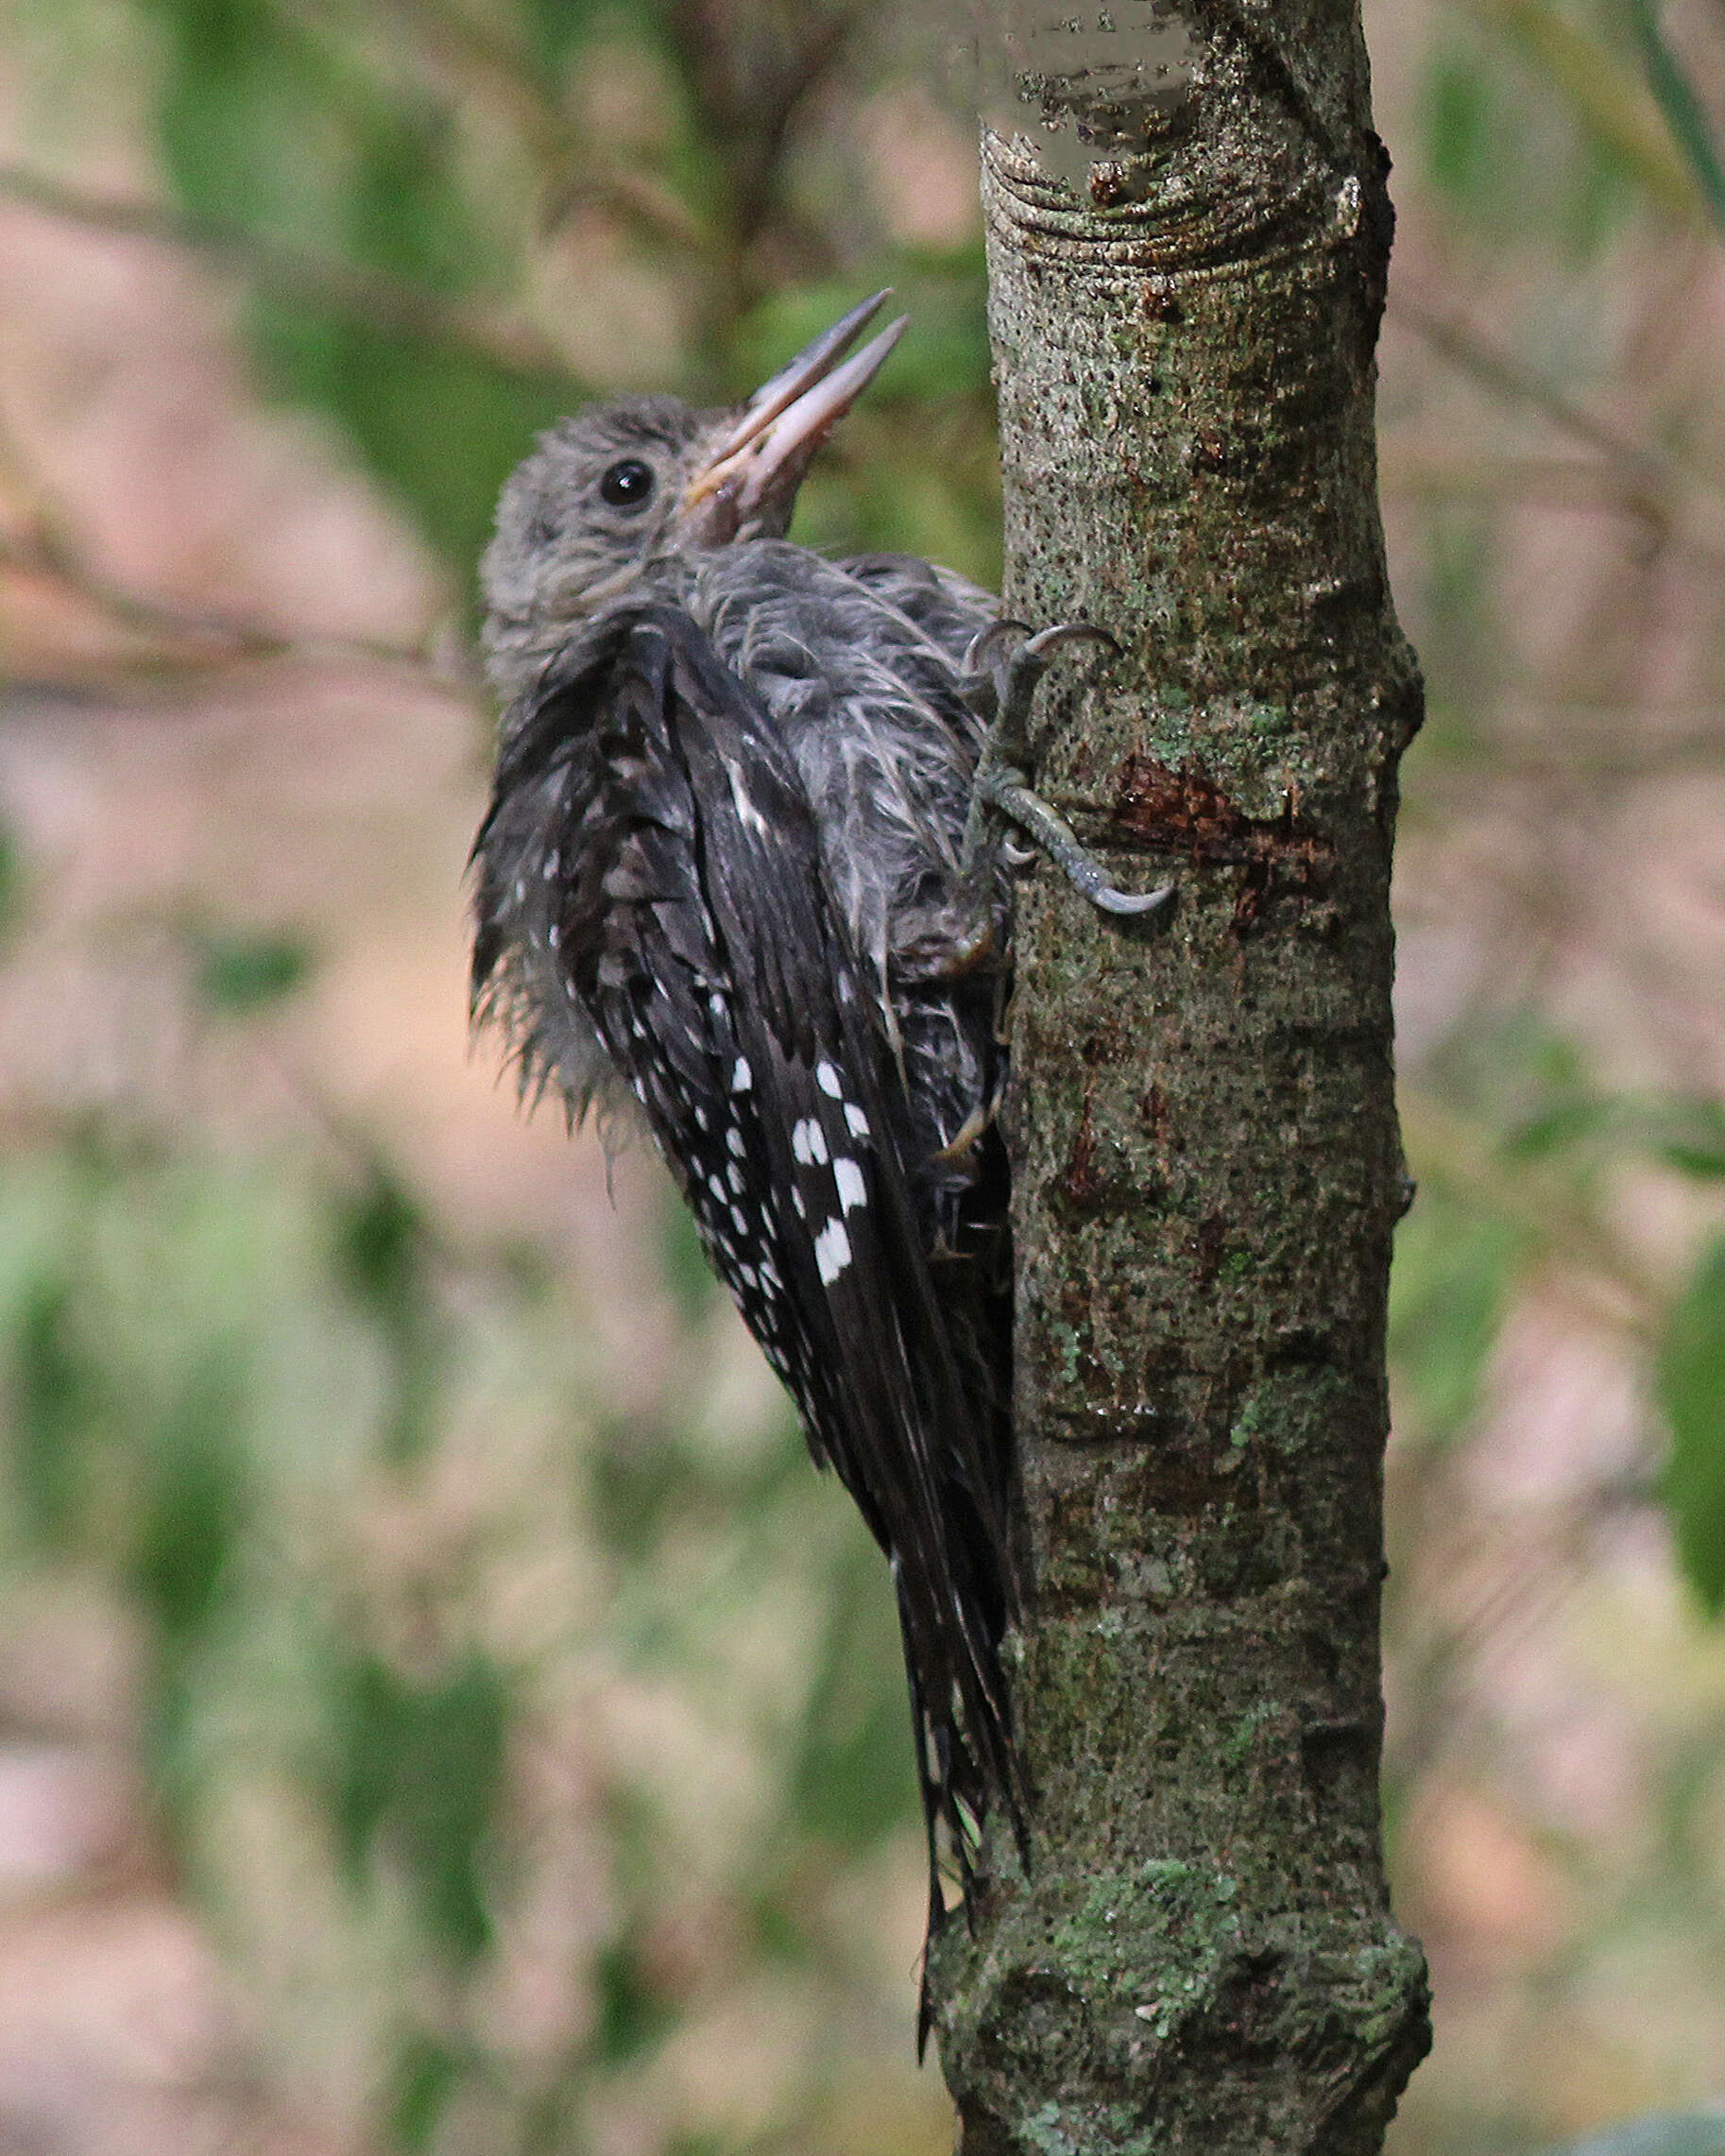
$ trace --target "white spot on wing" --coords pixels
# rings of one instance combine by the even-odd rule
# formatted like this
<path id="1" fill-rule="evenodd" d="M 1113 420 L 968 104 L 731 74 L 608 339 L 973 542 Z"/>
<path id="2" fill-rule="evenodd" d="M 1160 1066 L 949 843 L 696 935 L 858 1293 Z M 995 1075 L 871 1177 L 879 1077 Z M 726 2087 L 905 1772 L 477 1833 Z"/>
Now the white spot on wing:
<path id="1" fill-rule="evenodd" d="M 746 829 L 764 838 L 770 836 L 769 828 L 748 793 L 740 768 L 728 759 L 725 759 L 735 806 L 740 819 Z"/>
<path id="2" fill-rule="evenodd" d="M 864 1138 L 870 1136 L 870 1126 L 867 1116 L 861 1108 L 847 1102 L 845 1105 L 845 1121 L 852 1136 Z"/>
<path id="3" fill-rule="evenodd" d="M 842 1220 L 832 1219 L 814 1240 L 814 1254 L 822 1285 L 830 1285 L 850 1261 L 852 1254 L 849 1240 Z"/>
<path id="4" fill-rule="evenodd" d="M 735 1063 L 730 1082 L 730 1090 L 735 1093 L 744 1092 L 750 1089 L 752 1083 L 752 1073 L 748 1059 L 739 1056 Z"/>
<path id="5" fill-rule="evenodd" d="M 825 1136 L 819 1124 L 811 1119 L 805 1119 L 796 1122 L 793 1131 L 793 1150 L 794 1158 L 805 1164 L 814 1165 L 826 1163 L 828 1155 Z"/>
<path id="6" fill-rule="evenodd" d="M 817 1085 L 830 1098 L 839 1099 L 843 1096 L 839 1075 L 835 1068 L 830 1062 L 823 1061 L 815 1067 L 814 1074 Z"/>
<path id="7" fill-rule="evenodd" d="M 845 1212 L 865 1206 L 866 1192 L 863 1175 L 858 1162 L 846 1156 L 838 1156 L 832 1161 L 833 1172 L 842 1210 Z"/>

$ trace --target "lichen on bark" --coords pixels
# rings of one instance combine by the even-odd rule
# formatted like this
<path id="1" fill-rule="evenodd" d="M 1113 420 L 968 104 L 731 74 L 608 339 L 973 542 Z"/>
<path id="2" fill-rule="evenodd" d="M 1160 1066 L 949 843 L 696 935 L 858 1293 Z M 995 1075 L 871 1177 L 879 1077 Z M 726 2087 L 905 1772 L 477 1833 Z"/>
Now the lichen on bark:
<path id="1" fill-rule="evenodd" d="M 1007 510 L 1008 610 L 1032 623 L 1082 617 L 1112 632 L 1120 657 L 1051 681 L 1043 789 L 1128 881 L 1179 881 L 1171 918 L 1129 926 L 1103 920 L 1044 870 L 1021 898 L 1011 1111 L 1018 1263 L 1015 1373 L 1027 1608 L 1015 1646 L 1015 1698 L 1033 1798 L 1027 1864 L 999 1833 L 976 1926 L 949 1925 L 931 1970 L 943 2063 L 960 2108 L 965 2156 L 1134 2150 L 1367 2155 L 1427 2041 L 1424 1961 L 1389 1914 L 1377 1798 L 1385 1296 L 1392 1231 L 1407 1191 L 1392 1102 L 1389 879 L 1398 758 L 1420 718 L 1419 679 L 1388 597 L 1376 498 L 1372 394 L 1392 218 L 1355 0 L 1257 9 L 1241 0 L 1189 0 L 1184 94 L 1085 128 L 1086 74 L 1029 85 L 1044 114 L 1105 145 L 1080 197 L 1050 176 L 1027 140 L 984 134 L 984 191 Z"/>

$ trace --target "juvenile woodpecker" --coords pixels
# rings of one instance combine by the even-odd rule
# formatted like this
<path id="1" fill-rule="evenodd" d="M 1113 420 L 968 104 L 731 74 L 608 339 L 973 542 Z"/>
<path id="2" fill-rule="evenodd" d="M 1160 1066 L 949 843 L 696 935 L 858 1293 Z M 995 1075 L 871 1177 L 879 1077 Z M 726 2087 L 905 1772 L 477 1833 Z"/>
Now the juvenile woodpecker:
<path id="1" fill-rule="evenodd" d="M 483 570 L 487 666 L 504 707 L 493 796 L 475 846 L 474 1012 L 507 1029 L 528 1087 L 555 1086 L 576 1116 L 634 1102 L 691 1208 L 706 1253 L 797 1406 L 814 1461 L 835 1467 L 892 1566 L 902 1632 L 929 1844 L 931 1938 L 946 1918 L 942 1857 L 954 1864 L 967 1904 L 981 1822 L 995 1808 L 1019 1819 L 1021 1791 L 999 1648 L 1016 1603 L 1008 1532 L 1006 1169 L 994 1117 L 1005 1073 L 1001 1024 L 1010 969 L 1011 884 L 1002 839 L 1013 825 L 1051 853 L 1092 900 L 1113 912 L 1146 912 L 1168 896 L 1119 894 L 1027 787 L 1031 694 L 1052 649 L 1080 627 L 1029 636 L 979 587 L 921 560 L 887 555 L 832 561 L 783 539 L 811 456 L 876 374 L 907 325 L 898 319 L 845 358 L 887 295 L 848 313 L 736 410 L 703 413 L 664 396 L 597 406 L 549 430 L 505 487 Z"/>

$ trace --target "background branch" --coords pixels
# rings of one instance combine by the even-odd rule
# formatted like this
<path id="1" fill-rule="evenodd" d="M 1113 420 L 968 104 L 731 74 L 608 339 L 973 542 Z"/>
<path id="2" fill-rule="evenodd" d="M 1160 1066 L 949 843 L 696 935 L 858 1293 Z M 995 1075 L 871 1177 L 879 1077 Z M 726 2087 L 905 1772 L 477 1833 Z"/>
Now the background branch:
<path id="1" fill-rule="evenodd" d="M 322 258 L 224 220 L 162 204 L 97 195 L 15 163 L 0 163 L 0 196 L 87 229 L 181 248 L 290 301 L 348 317 L 385 334 L 409 337 L 444 351 L 474 358 L 508 376 L 555 380 L 572 403 L 588 394 L 553 343 L 530 324 L 492 307 L 445 297 L 399 278 Z"/>

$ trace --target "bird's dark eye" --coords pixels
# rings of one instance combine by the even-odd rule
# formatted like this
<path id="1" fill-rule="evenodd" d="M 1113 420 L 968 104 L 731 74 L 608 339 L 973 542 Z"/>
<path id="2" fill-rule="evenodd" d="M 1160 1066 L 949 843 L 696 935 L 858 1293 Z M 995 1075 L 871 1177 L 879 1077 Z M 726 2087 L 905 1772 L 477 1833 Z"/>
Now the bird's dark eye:
<path id="1" fill-rule="evenodd" d="M 644 505 L 652 494 L 655 483 L 652 469 L 640 458 L 630 457 L 619 461 L 606 470 L 599 483 L 602 499 L 610 505 L 622 508 L 637 508 Z"/>

